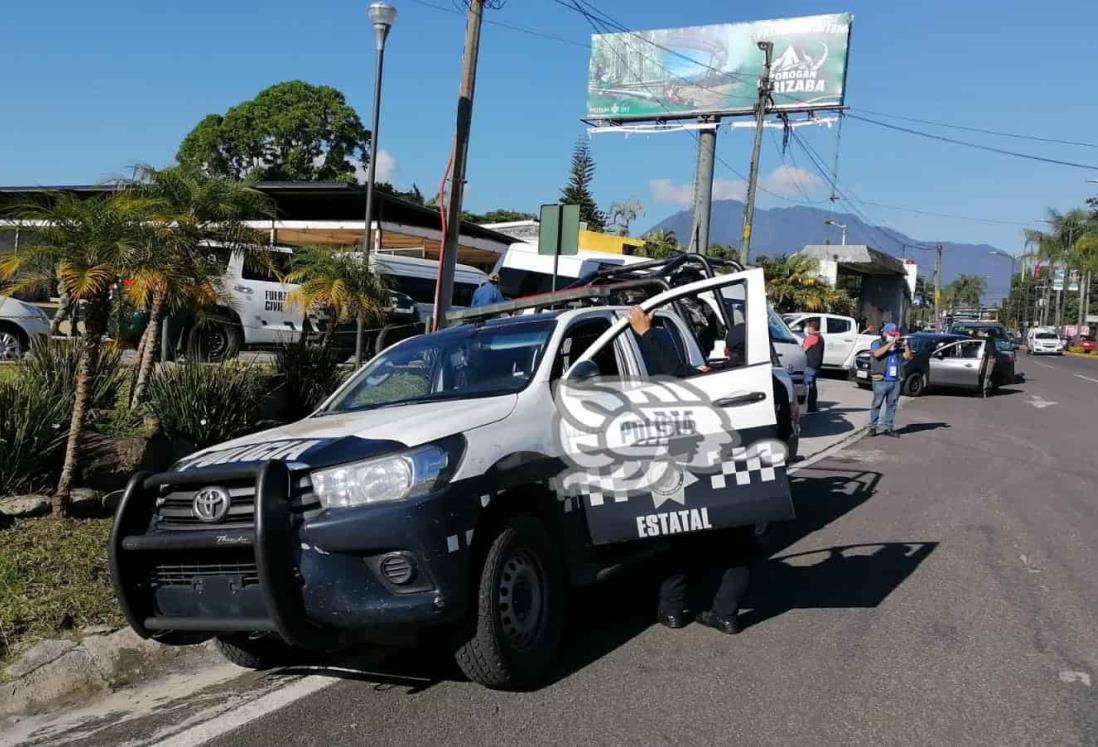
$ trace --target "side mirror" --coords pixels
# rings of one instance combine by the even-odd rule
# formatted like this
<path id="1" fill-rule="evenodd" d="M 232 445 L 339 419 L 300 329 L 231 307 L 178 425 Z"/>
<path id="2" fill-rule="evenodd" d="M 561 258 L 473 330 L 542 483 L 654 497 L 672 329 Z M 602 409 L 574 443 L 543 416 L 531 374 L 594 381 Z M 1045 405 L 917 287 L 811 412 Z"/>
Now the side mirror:
<path id="1" fill-rule="evenodd" d="M 568 381 L 575 382 L 583 381 L 591 379 L 599 375 L 600 371 L 598 366 L 594 361 L 587 359 L 579 362 L 572 368 L 567 377 Z"/>
<path id="2" fill-rule="evenodd" d="M 935 358 L 940 359 L 938 360 L 944 359 L 944 353 L 940 351 L 938 351 L 933 354 Z"/>

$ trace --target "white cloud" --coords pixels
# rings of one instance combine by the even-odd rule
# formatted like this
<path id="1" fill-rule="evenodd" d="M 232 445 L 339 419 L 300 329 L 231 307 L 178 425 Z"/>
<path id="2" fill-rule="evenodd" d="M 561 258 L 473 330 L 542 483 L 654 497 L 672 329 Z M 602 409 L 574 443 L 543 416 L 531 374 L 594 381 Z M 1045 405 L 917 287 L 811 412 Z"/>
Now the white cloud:
<path id="1" fill-rule="evenodd" d="M 693 184 L 675 184 L 668 178 L 650 180 L 649 187 L 652 198 L 656 203 L 671 205 L 682 208 L 689 208 L 693 203 Z M 743 181 L 715 179 L 713 187 L 713 200 L 736 199 L 742 199 L 745 193 L 745 185 Z"/>
<path id="2" fill-rule="evenodd" d="M 761 180 L 761 186 L 767 190 L 782 195 L 790 195 L 800 191 L 809 192 L 817 188 L 821 182 L 815 175 L 801 168 L 783 164 L 772 171 Z M 678 184 L 667 178 L 649 180 L 649 189 L 654 202 L 688 209 L 693 203 L 693 183 Z M 713 186 L 713 200 L 743 200 L 746 193 L 746 183 L 742 180 L 715 179 Z"/>
<path id="3" fill-rule="evenodd" d="M 810 192 L 819 186 L 819 179 L 813 174 L 804 169 L 787 164 L 783 164 L 774 169 L 763 181 L 763 186 L 772 192 L 784 195 L 790 195 L 798 191 Z"/>
<path id="4" fill-rule="evenodd" d="M 375 181 L 392 183 L 397 171 L 397 161 L 395 156 L 387 150 L 382 149 L 378 151 L 375 169 Z M 354 176 L 357 183 L 365 184 L 367 180 L 367 171 L 362 162 L 354 159 L 355 171 Z"/>

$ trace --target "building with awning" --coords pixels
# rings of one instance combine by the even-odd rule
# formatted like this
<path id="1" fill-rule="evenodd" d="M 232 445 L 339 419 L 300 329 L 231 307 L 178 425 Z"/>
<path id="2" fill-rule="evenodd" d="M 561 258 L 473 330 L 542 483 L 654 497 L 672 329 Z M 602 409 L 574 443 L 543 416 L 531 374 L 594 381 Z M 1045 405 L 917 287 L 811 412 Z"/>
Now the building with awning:
<path id="1" fill-rule="evenodd" d="M 867 325 L 878 326 L 886 322 L 906 324 L 914 295 L 917 266 L 912 260 L 902 260 L 866 245 L 807 245 L 797 254 L 817 259 L 819 276 L 835 288 L 849 284 L 845 280 L 855 280 L 858 290 L 855 315 L 863 329 Z"/>
<path id="2" fill-rule="evenodd" d="M 364 235 L 366 191 L 364 185 L 335 182 L 258 182 L 255 189 L 271 197 L 277 215 L 272 219 L 257 216 L 250 224 L 255 228 L 269 233 L 271 244 L 286 246 L 328 246 L 335 249 L 361 247 Z M 400 254 L 435 260 L 439 258 L 443 234 L 441 215 L 436 209 L 417 204 L 385 192 L 376 191 L 371 222 L 373 230 L 373 251 Z M 510 236 L 469 222 L 462 222 L 459 241 L 458 262 L 489 271 L 514 240 Z M 51 193 L 68 193 L 88 196 L 107 193 L 117 188 L 110 185 L 0 186 L 0 215 L 13 206 L 46 197 Z M 6 224 L 9 230 L 0 230 L 0 251 L 18 241 L 15 231 L 18 217 L 6 213 L 1 228 Z"/>

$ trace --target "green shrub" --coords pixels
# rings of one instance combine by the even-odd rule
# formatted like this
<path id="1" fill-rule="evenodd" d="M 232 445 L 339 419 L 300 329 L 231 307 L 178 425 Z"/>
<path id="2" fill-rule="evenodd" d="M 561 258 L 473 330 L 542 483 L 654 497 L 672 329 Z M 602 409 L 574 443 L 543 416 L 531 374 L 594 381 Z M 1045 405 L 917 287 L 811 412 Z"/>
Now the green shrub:
<path id="1" fill-rule="evenodd" d="M 107 549 L 111 520 L 64 520 L 47 518 L 17 521 L 10 527 L 0 531 L 0 659 L 20 642 L 42 637 L 53 637 L 70 628 L 97 624 L 120 624 L 122 620 L 110 583 Z"/>
<path id="2" fill-rule="evenodd" d="M 34 491 L 46 488 L 52 481 L 52 469 L 66 439 L 71 412 L 71 399 L 59 398 L 38 383 L 21 377 L 0 382 L 0 496 Z"/>
<path id="3" fill-rule="evenodd" d="M 194 363 L 160 366 L 149 379 L 147 406 L 159 421 L 161 429 L 170 437 L 186 439 L 197 448 L 204 448 L 254 431 L 260 416 L 260 407 L 269 380 L 257 366 L 233 362 L 218 364 L 204 364 Z"/>
<path id="4" fill-rule="evenodd" d="M 21 377 L 29 383 L 68 403 L 70 409 L 75 387 L 76 374 L 82 349 L 82 341 L 52 339 L 44 343 L 36 343 L 19 363 Z M 115 408 L 119 393 L 127 378 L 126 372 L 121 366 L 121 351 L 112 345 L 102 345 L 100 349 L 99 359 L 94 369 L 95 373 L 91 383 L 88 404 L 89 410 L 109 410 Z"/>
<path id="5" fill-rule="evenodd" d="M 340 366 L 339 355 L 327 344 L 310 342 L 303 335 L 297 342 L 279 349 L 276 354 L 275 365 L 277 373 L 281 375 L 285 398 L 281 419 L 289 422 L 298 420 L 312 413 L 344 380 L 346 373 Z"/>

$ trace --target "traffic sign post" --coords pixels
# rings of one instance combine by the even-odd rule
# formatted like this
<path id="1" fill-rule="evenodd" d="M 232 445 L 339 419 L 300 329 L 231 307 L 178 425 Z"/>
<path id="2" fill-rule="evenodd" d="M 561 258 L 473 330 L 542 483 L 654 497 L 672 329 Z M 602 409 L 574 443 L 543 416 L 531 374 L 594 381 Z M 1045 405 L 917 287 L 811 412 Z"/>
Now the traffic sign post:
<path id="1" fill-rule="evenodd" d="M 553 255 L 553 271 L 552 290 L 557 291 L 559 260 L 560 255 L 578 255 L 578 238 L 580 218 L 579 205 L 543 204 L 540 209 L 538 250 L 540 255 Z"/>

